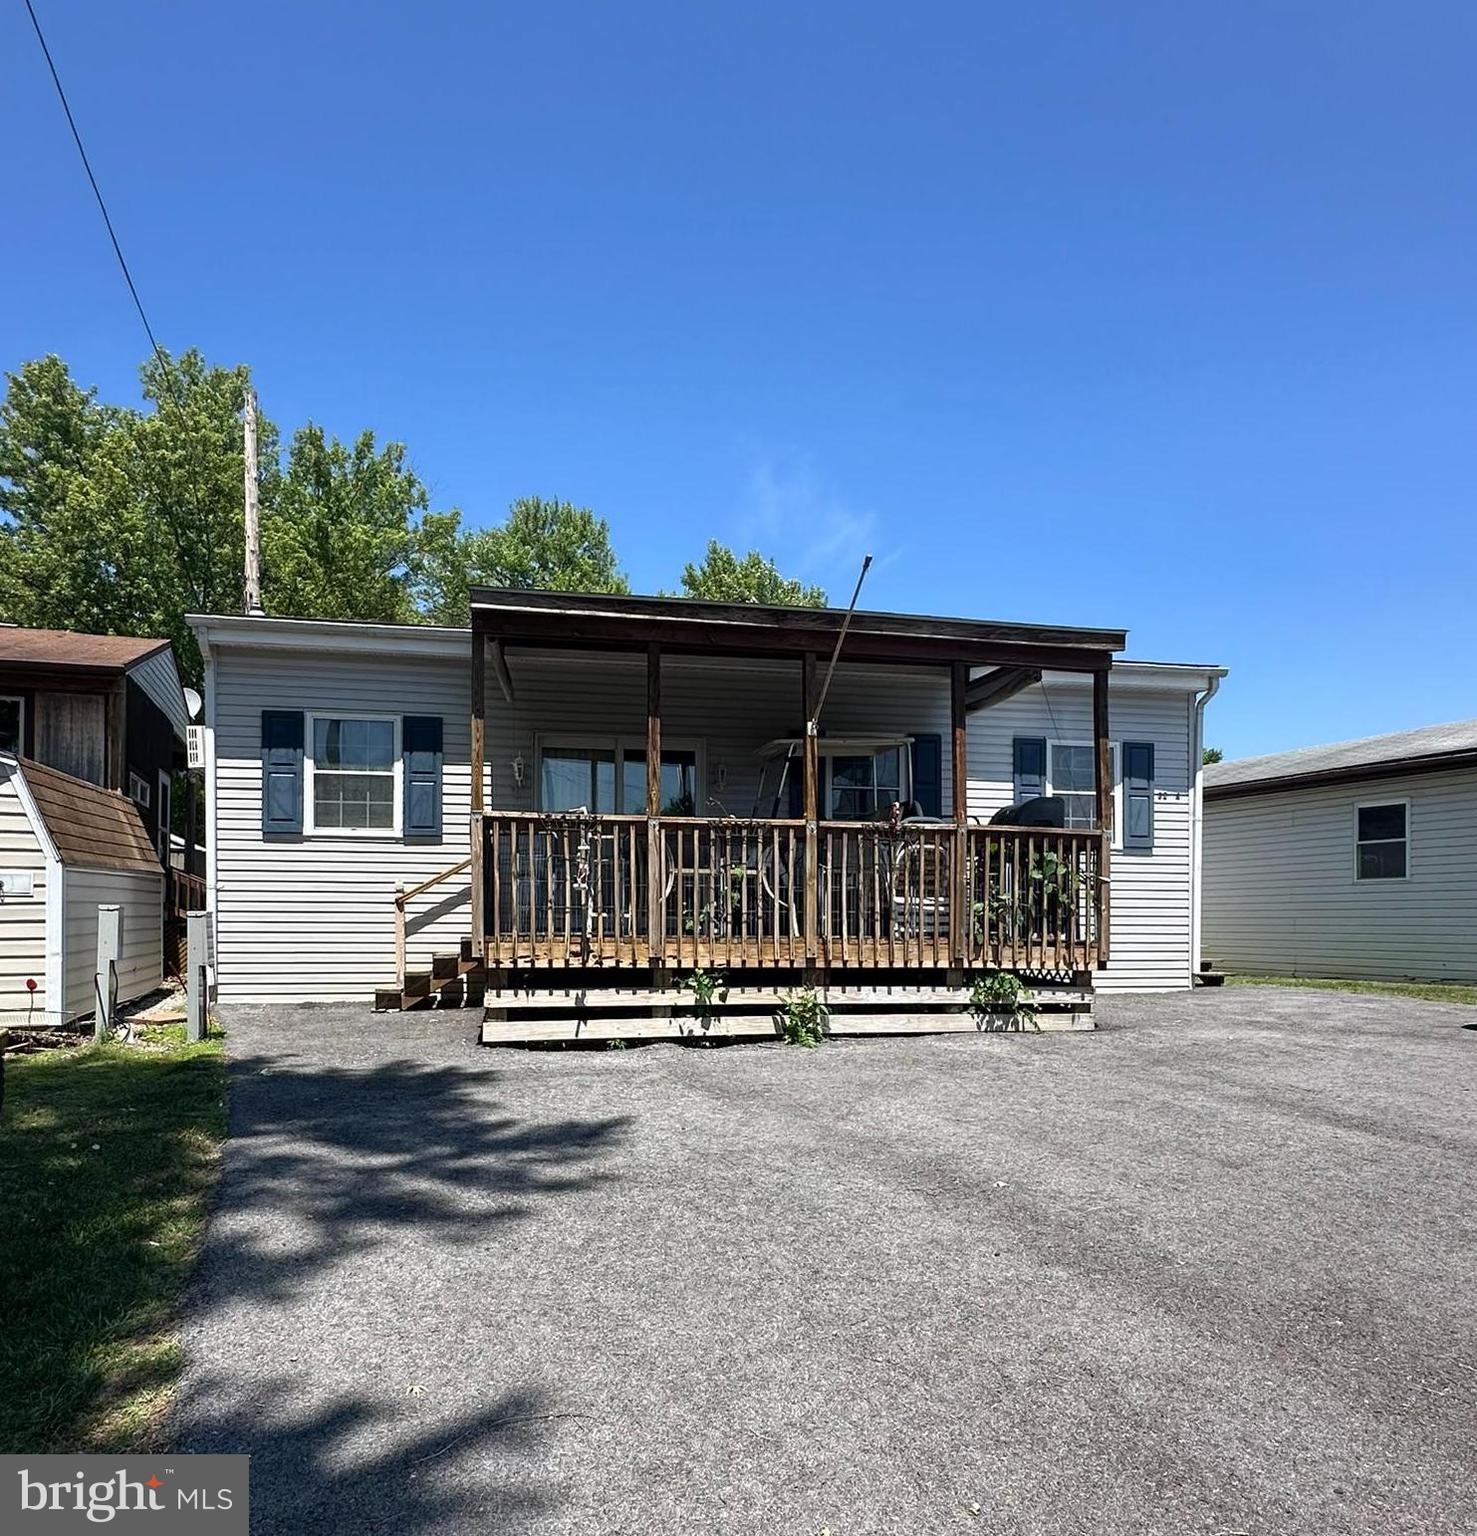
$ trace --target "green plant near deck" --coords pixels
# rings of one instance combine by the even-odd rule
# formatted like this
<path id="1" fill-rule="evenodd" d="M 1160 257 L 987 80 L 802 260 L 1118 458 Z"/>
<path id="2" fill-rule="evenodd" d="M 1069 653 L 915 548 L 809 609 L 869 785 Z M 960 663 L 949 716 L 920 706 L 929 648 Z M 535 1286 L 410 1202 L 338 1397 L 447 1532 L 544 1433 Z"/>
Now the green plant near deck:
<path id="1" fill-rule="evenodd" d="M 990 970 L 981 974 L 972 985 L 968 1002 L 969 1011 L 981 1027 L 991 1020 L 1003 1019 L 1016 1028 L 1034 1027 L 1036 1023 L 1036 1007 L 1026 998 L 1026 990 L 1018 977 L 1009 971 Z"/>
<path id="2" fill-rule="evenodd" d="M 681 985 L 693 994 L 694 1007 L 702 1017 L 710 1014 L 715 1004 L 727 1001 L 727 986 L 721 973 L 711 973 L 700 968 L 685 979 Z"/>
<path id="3" fill-rule="evenodd" d="M 791 992 L 777 1015 L 780 1032 L 787 1043 L 808 1048 L 818 1046 L 829 1034 L 830 1010 L 813 987 L 804 987 Z"/>

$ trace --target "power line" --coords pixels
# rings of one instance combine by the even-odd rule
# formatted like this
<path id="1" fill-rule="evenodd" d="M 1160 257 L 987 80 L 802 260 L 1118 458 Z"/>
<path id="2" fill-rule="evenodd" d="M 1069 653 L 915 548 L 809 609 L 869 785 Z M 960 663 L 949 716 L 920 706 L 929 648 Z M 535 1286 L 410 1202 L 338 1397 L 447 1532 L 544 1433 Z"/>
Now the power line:
<path id="1" fill-rule="evenodd" d="M 87 177 L 101 214 L 118 263 L 154 354 L 169 385 L 183 425 L 187 426 L 185 398 L 177 372 L 157 339 L 124 254 L 39 20 L 31 0 L 24 1 Z M 206 541 L 204 579 L 207 584 L 214 553 L 214 543 L 208 522 L 204 515 L 197 468 L 193 454 L 186 456 L 196 516 Z M 175 519 L 166 507 L 160 508 L 170 529 L 186 580 L 190 579 L 186 546 Z M 193 582 L 196 607 L 207 607 L 206 594 L 200 582 Z"/>
<path id="2" fill-rule="evenodd" d="M 24 0 L 85 171 L 98 205 L 114 251 L 136 308 L 154 351 L 164 361 L 164 354 L 156 338 L 123 252 L 53 59 L 31 0 Z"/>

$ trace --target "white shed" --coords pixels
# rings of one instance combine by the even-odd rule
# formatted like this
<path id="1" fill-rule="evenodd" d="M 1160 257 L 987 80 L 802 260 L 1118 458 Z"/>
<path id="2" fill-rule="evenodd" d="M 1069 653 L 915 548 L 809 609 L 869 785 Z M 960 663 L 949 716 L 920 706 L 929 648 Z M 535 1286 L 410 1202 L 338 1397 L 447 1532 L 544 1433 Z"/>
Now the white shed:
<path id="1" fill-rule="evenodd" d="M 162 985 L 164 873 L 135 805 L 126 797 L 25 759 L 0 753 L 0 1021 L 61 1024 L 92 1011 L 99 905 L 117 905 L 123 909 L 123 948 L 117 981 L 120 1002 L 141 996 Z"/>

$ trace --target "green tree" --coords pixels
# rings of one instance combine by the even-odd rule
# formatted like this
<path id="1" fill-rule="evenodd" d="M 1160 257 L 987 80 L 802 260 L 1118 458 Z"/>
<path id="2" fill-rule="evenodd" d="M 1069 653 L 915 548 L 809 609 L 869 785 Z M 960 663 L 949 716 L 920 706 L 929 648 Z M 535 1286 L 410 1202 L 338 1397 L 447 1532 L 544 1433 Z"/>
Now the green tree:
<path id="1" fill-rule="evenodd" d="M 241 461 L 239 413 L 247 370 L 211 368 L 193 351 L 177 359 L 156 355 L 140 370 L 147 411 L 102 404 L 72 381 L 65 364 L 55 356 L 32 361 L 8 377 L 0 424 L 0 611 L 15 623 L 166 637 L 174 642 L 187 675 L 198 678 L 199 653 L 184 621 L 186 611 L 239 607 L 241 550 Z M 270 455 L 274 438 L 269 422 L 263 438 Z"/>
<path id="2" fill-rule="evenodd" d="M 782 577 L 773 560 L 752 550 L 740 560 L 731 549 L 711 539 L 701 565 L 687 564 L 682 573 L 682 596 L 724 602 L 784 606 L 825 607 L 828 595 L 818 586 L 807 586 L 799 580 Z"/>
<path id="3" fill-rule="evenodd" d="M 1205 747 L 1202 753 L 1202 764 L 1206 766 L 1223 761 L 1223 751 L 1217 747 Z"/>
<path id="4" fill-rule="evenodd" d="M 262 528 L 263 605 L 269 613 L 281 616 L 410 623 L 419 617 L 412 598 L 412 571 L 416 556 L 417 516 L 427 508 L 426 488 L 407 464 L 405 446 L 391 442 L 377 449 L 373 432 L 365 430 L 350 447 L 325 435 L 321 427 L 311 423 L 295 432 L 279 482 L 263 501 Z"/>
<path id="5" fill-rule="evenodd" d="M 457 511 L 429 514 L 421 521 L 415 575 L 416 596 L 423 615 L 432 623 L 461 624 L 467 623 L 471 585 L 595 593 L 629 593 L 629 585 L 612 548 L 608 523 L 589 510 L 566 502 L 532 497 L 515 500 L 504 523 L 493 528 L 464 530 Z"/>

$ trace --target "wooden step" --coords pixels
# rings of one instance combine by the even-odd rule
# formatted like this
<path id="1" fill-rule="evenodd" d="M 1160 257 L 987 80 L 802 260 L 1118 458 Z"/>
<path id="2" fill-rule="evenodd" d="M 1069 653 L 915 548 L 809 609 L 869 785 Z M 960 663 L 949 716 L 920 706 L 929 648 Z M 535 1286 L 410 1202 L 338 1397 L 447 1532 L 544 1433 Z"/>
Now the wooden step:
<path id="1" fill-rule="evenodd" d="M 481 1030 L 482 1044 L 503 1044 L 670 1039 L 778 1039 L 779 1033 L 773 1013 L 720 1014 L 704 1019 L 646 1016 L 624 1018 L 605 1016 L 555 1019 L 497 1018 L 497 1009 L 489 1008 Z M 911 1013 L 889 1010 L 881 1012 L 832 1014 L 829 1034 L 843 1036 L 1086 1031 L 1095 1027 L 1091 1011 L 1079 1010 L 1037 1014 L 1034 1021 L 986 1020 L 983 1024 L 969 1014 L 941 1012 Z"/>
<path id="2" fill-rule="evenodd" d="M 1194 982 L 1201 986 L 1215 987 L 1223 985 L 1225 981 L 1225 973 L 1202 968 L 1194 974 Z"/>

